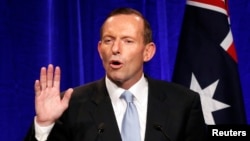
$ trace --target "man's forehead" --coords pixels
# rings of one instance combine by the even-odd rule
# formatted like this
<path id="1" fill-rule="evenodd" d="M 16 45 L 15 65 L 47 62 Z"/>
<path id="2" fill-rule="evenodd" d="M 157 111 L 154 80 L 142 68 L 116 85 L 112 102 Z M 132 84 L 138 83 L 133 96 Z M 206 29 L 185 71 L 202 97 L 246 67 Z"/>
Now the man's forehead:
<path id="1" fill-rule="evenodd" d="M 105 21 L 107 22 L 111 22 L 115 20 L 119 20 L 129 18 L 137 20 L 135 21 L 140 21 L 143 19 L 139 16 L 134 14 L 117 14 L 119 15 L 114 15 L 110 17 Z"/>

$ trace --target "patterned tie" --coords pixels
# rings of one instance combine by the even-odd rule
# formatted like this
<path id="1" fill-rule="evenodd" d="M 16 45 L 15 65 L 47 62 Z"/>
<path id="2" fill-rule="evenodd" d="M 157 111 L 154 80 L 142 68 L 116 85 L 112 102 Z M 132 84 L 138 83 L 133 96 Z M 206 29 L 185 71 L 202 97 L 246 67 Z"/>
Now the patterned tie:
<path id="1" fill-rule="evenodd" d="M 122 125 L 121 133 L 122 139 L 122 141 L 140 141 L 140 130 L 139 119 L 138 115 L 137 110 L 133 102 L 133 98 L 134 98 L 133 94 L 128 91 L 125 91 L 121 96 L 127 103 L 127 108 L 123 118 Z"/>

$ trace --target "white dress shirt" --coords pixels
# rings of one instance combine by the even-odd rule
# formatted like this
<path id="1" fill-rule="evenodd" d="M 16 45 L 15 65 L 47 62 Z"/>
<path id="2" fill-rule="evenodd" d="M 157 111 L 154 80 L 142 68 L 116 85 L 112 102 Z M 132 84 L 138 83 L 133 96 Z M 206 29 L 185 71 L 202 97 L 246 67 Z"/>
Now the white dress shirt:
<path id="1" fill-rule="evenodd" d="M 141 141 L 144 141 L 145 136 L 146 122 L 147 109 L 148 93 L 148 83 L 143 74 L 139 81 L 130 88 L 128 90 L 134 95 L 135 99 L 134 98 L 134 103 L 136 106 L 138 113 L 139 117 L 140 127 Z M 124 99 L 120 99 L 121 94 L 126 90 L 121 88 L 120 88 L 111 81 L 106 77 L 105 78 L 106 86 L 111 100 L 117 122 L 120 131 L 121 133 L 121 129 L 123 117 L 126 110 L 127 105 Z M 38 141 L 46 141 L 49 134 L 54 125 L 54 124 L 45 127 L 39 126 L 36 122 L 36 117 L 34 118 L 35 126 L 35 136 Z"/>
<path id="2" fill-rule="evenodd" d="M 147 81 L 144 76 L 143 74 L 141 78 L 136 84 L 134 84 L 131 88 L 127 89 L 134 95 L 135 99 L 134 98 L 134 103 L 137 109 L 139 118 L 140 126 L 141 141 L 144 141 L 145 135 L 147 111 L 148 91 L 148 85 Z M 127 105 L 125 100 L 124 99 L 120 99 L 121 94 L 126 90 L 119 87 L 118 87 L 106 77 L 106 84 L 109 95 L 111 99 L 112 104 L 117 122 L 120 132 L 121 134 L 121 129 L 123 117 L 126 110 Z"/>

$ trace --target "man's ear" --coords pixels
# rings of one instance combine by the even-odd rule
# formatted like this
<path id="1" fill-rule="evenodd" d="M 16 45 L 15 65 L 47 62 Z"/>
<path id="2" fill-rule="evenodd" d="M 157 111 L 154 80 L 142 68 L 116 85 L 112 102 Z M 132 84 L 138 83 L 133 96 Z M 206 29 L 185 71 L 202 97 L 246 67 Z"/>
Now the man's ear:
<path id="1" fill-rule="evenodd" d="M 144 62 L 147 62 L 152 59 L 156 51 L 156 47 L 154 43 L 152 42 L 151 42 L 147 44 L 145 48 L 144 52 L 143 56 L 144 54 L 144 59 L 143 57 Z"/>
<path id="2" fill-rule="evenodd" d="M 99 55 L 101 59 L 103 59 L 101 51 L 101 46 L 102 42 L 100 40 L 98 43 L 98 49 L 97 47 Z"/>

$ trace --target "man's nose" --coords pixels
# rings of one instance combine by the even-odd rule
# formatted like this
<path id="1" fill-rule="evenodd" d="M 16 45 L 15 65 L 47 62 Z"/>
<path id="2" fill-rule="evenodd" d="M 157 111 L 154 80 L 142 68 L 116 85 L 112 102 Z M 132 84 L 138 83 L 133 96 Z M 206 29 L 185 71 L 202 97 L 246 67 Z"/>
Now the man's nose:
<path id="1" fill-rule="evenodd" d="M 116 41 L 115 41 L 112 47 L 112 50 L 113 54 L 120 54 L 120 52 L 121 44 L 119 40 L 118 40 Z"/>

